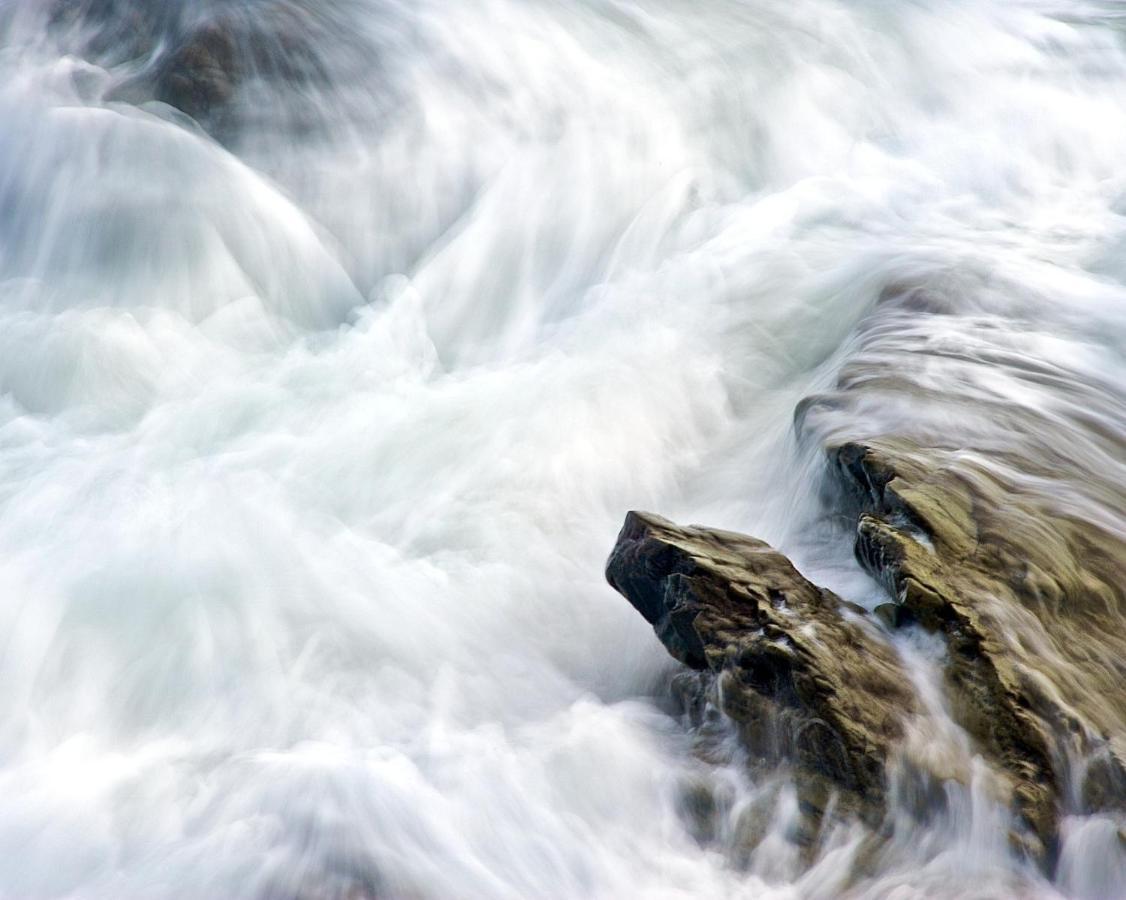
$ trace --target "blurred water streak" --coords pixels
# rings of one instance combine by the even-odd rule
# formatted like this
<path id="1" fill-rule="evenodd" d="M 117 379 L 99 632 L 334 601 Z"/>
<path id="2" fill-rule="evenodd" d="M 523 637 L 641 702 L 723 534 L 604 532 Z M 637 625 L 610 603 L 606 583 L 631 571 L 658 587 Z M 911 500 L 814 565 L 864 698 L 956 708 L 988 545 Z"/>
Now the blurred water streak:
<path id="1" fill-rule="evenodd" d="M 718 897 L 879 896 L 1113 896 L 1126 882 L 1122 824 L 1103 816 L 1069 821 L 1055 884 L 1007 853 L 1003 813 L 975 785 L 973 755 L 934 699 L 934 745 L 972 775 L 934 822 L 900 820 L 876 871 L 857 877 L 863 836 L 843 832 L 810 867 L 787 838 L 796 811 L 784 783 L 752 784 L 741 768 L 698 761 L 686 724 L 664 712 L 671 666 L 647 625 L 602 582 L 601 566 L 627 508 L 748 531 L 781 547 L 812 577 L 863 603 L 876 591 L 820 523 L 815 455 L 794 445 L 790 416 L 800 398 L 829 384 L 855 347 L 850 335 L 890 287 L 922 285 L 948 326 L 926 338 L 988 365 L 921 368 L 910 375 L 946 401 L 927 408 L 928 427 L 979 438 L 997 408 L 1049 420 L 1044 455 L 1077 447 L 1108 481 L 1060 501 L 1122 529 L 1122 463 L 1068 431 L 1081 416 L 1121 438 L 1119 393 L 1126 380 L 1126 33 L 1118 4 L 1005 0 L 785 0 L 395 0 L 20 2 L 0 7 L 0 788 L 0 897 Z M 720 828 L 702 848 L 683 809 L 684 786 L 702 782 L 719 798 Z M 890 312 L 881 346 L 911 367 L 912 315 Z M 736 822 L 760 806 L 769 824 L 758 847 L 744 856 Z M 923 685 L 938 683 L 926 648 L 908 647 Z M 1063 374 L 1032 387 L 1019 373 L 1033 363 Z M 872 422 L 893 424 L 920 411 L 871 408 Z"/>

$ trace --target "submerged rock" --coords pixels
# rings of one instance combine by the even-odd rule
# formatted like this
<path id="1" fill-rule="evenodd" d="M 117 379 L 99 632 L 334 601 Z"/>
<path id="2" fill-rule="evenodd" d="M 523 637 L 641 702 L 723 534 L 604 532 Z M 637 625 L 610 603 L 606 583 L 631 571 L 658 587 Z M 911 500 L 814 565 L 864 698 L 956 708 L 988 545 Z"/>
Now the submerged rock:
<path id="1" fill-rule="evenodd" d="M 329 63 L 322 48 L 333 48 L 333 66 L 373 67 L 370 57 L 363 62 L 354 36 L 340 33 L 338 22 L 290 0 L 269 0 L 251 7 L 233 3 L 214 2 L 197 7 L 178 7 L 138 0 L 88 0 L 82 3 L 56 3 L 48 19 L 53 33 L 71 50 L 121 75 L 105 99 L 139 104 L 156 99 L 188 115 L 215 137 L 230 140 L 246 117 L 283 116 L 307 126 L 317 118 L 317 91 L 327 89 Z"/>
<path id="2" fill-rule="evenodd" d="M 223 13 L 190 28 L 157 68 L 151 80 L 154 97 L 186 113 L 206 127 L 221 129 L 230 127 L 231 109 L 239 89 L 252 80 L 286 85 L 289 98 L 299 98 L 302 86 L 324 82 L 327 77 L 326 68 L 316 49 L 322 30 L 313 16 L 298 5 L 275 3 L 258 10 L 251 16 L 239 10 Z"/>
<path id="3" fill-rule="evenodd" d="M 916 703 L 909 680 L 891 650 L 864 620 L 864 611 L 806 580 L 783 555 L 753 538 L 719 530 L 679 526 L 651 514 L 629 512 L 607 566 L 608 581 L 648 620 L 671 655 L 692 668 L 714 673 L 721 708 L 737 724 L 740 736 L 758 757 L 795 766 L 802 802 L 816 820 L 835 792 L 842 812 L 854 812 L 874 826 L 882 817 L 885 800 L 885 766 Z"/>
<path id="4" fill-rule="evenodd" d="M 234 34 L 228 24 L 223 22 L 210 22 L 195 30 L 166 58 L 153 77 L 152 89 L 155 98 L 180 110 L 203 124 L 222 114 L 234 97 L 236 86 L 242 76 L 242 66 Z"/>

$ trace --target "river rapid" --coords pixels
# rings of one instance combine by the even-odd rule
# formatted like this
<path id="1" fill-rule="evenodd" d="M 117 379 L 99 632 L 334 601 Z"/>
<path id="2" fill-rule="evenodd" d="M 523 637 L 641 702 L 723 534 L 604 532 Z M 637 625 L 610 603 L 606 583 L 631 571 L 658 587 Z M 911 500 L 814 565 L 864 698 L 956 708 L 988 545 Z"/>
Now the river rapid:
<path id="1" fill-rule="evenodd" d="M 865 408 L 872 430 L 920 420 L 950 438 L 1034 440 L 996 411 L 1039 416 L 1034 454 L 1077 454 L 1104 478 L 1060 488 L 1068 509 L 1126 533 L 1122 441 L 1126 339 L 1126 13 L 1120 3 L 1077 0 L 380 0 L 159 2 L 8 0 L 0 10 L 0 898 L 689 898 L 1126 896 L 1125 821 L 1108 814 L 1066 819 L 1056 871 L 1046 874 L 1008 849 L 1005 812 L 971 779 L 947 784 L 946 812 L 926 822 L 893 816 L 888 848 L 866 866 L 863 835 L 843 828 L 812 861 L 789 840 L 798 811 L 786 782 L 752 780 L 737 753 L 703 755 L 671 688 L 677 670 L 646 624 L 603 580 L 604 559 L 629 508 L 749 532 L 784 550 L 810 578 L 869 608 L 881 601 L 822 504 L 819 451 L 794 437 L 793 411 L 802 398 L 831 386 L 889 289 L 921 284 L 941 299 L 943 328 L 926 339 L 992 367 L 919 366 L 931 406 Z M 242 35 L 243 72 L 218 113 L 188 117 L 146 88 L 187 33 L 211 21 Z M 931 709 L 923 740 L 970 772 L 984 764 L 945 712 L 934 643 L 917 633 L 897 640 Z M 902 309 L 885 321 L 876 353 L 917 336 Z M 702 834 L 691 797 L 709 796 L 717 826 Z M 752 845 L 740 823 L 756 808 L 767 825 Z M 1060 376 L 1027 381 L 1020 360 Z"/>

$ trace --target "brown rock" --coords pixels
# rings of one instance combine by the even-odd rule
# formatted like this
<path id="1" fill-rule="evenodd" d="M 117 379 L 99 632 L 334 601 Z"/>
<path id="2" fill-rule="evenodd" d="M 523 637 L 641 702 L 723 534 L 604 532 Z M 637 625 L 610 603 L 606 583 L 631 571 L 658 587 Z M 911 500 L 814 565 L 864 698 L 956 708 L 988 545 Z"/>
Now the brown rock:
<path id="1" fill-rule="evenodd" d="M 1013 844 L 1053 868 L 1060 815 L 1126 807 L 1126 491 L 1122 481 L 1126 396 L 1118 386 L 1025 352 L 1021 329 L 999 326 L 989 316 L 949 315 L 968 306 L 962 292 L 978 287 L 987 299 L 998 295 L 997 279 L 959 272 L 920 286 L 892 285 L 860 329 L 834 391 L 803 400 L 795 414 L 800 437 L 827 449 L 832 511 L 852 517 L 856 557 L 891 595 L 874 616 L 890 630 L 918 624 L 943 637 L 948 650 L 943 667 L 949 710 L 991 765 L 1018 818 Z M 720 702 L 754 753 L 794 762 L 806 799 L 833 786 L 873 824 L 883 801 L 884 766 L 893 759 L 910 780 L 914 760 L 897 751 L 906 714 L 916 705 L 899 663 L 847 603 L 808 582 L 781 556 L 754 539 L 700 528 L 680 528 L 655 517 L 631 513 L 609 563 L 609 580 L 644 614 L 674 657 L 715 675 Z M 918 768 L 920 815 L 925 815 L 935 785 L 955 772 L 931 772 Z"/>
<path id="2" fill-rule="evenodd" d="M 1042 297 L 1025 306 L 1019 288 L 1007 289 L 993 273 L 939 272 L 914 284 L 889 285 L 872 315 L 862 323 L 834 391 L 802 401 L 796 414 L 799 435 L 826 448 L 838 511 L 851 511 L 857 559 L 885 586 L 895 606 L 877 611 L 890 628 L 917 622 L 944 637 L 948 650 L 944 676 L 952 712 L 986 756 L 1008 776 L 1014 808 L 1029 829 L 1017 841 L 1052 867 L 1059 815 L 1126 806 L 1126 494 L 1122 478 L 1126 447 L 1126 399 L 1121 386 L 1038 355 L 1035 325 L 1016 326 L 1010 319 L 1024 310 L 1041 317 L 1052 305 Z M 1003 316 L 989 315 L 994 304 L 1001 304 Z"/>
<path id="3" fill-rule="evenodd" d="M 651 514 L 630 512 L 607 565 L 607 579 L 648 620 L 670 653 L 689 667 L 714 673 L 721 708 L 738 726 L 741 737 L 757 756 L 794 765 L 802 801 L 816 821 L 835 792 L 843 812 L 854 812 L 874 826 L 882 817 L 885 800 L 885 765 L 916 702 L 909 681 L 892 652 L 863 620 L 862 611 L 805 579 L 784 556 L 758 540 L 734 533 L 695 527 L 681 527 Z"/>
<path id="4" fill-rule="evenodd" d="M 1126 652 L 1126 585 L 1119 567 L 1123 548 L 1115 536 L 1090 523 L 1053 513 L 987 468 L 957 454 L 915 446 L 902 438 L 849 444 L 830 450 L 831 466 L 857 507 L 856 556 L 883 583 L 909 618 L 943 634 L 949 649 L 945 676 L 955 717 L 1012 778 L 1014 807 L 1043 845 L 1030 850 L 1052 857 L 1060 805 L 1065 802 L 1065 769 L 1057 761 L 1089 756 L 1098 760 L 1078 787 L 1086 808 L 1122 804 L 1126 796 L 1126 769 L 1122 746 Z"/>

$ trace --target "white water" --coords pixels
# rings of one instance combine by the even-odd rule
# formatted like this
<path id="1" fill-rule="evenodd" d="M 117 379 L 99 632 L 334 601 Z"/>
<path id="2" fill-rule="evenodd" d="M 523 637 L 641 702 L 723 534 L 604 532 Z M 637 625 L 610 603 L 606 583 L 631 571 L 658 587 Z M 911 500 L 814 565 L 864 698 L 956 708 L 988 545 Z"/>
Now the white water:
<path id="1" fill-rule="evenodd" d="M 644 0 L 351 0 L 319 5 L 327 84 L 247 86 L 238 131 L 224 148 L 166 106 L 108 100 L 146 61 L 103 59 L 45 27 L 45 2 L 7 4 L 0 74 L 0 896 L 7 898 L 292 897 L 795 897 L 839 894 L 859 850 L 859 835 L 845 834 L 807 871 L 786 839 L 788 794 L 782 790 L 768 837 L 742 865 L 730 846 L 739 809 L 773 801 L 772 788 L 694 759 L 686 725 L 661 710 L 672 666 L 645 622 L 602 582 L 602 565 L 627 508 L 749 531 L 780 546 L 818 578 L 861 598 L 873 589 L 816 522 L 815 457 L 797 451 L 789 427 L 797 400 L 831 382 L 854 328 L 886 285 L 936 272 L 974 272 L 958 315 L 989 315 L 1022 350 L 1112 385 L 1124 383 L 1126 346 L 1126 42 L 1119 4 L 1032 0 Z M 1004 814 L 978 790 L 949 785 L 949 813 L 928 825 L 902 821 L 877 871 L 852 888 L 877 897 L 1123 894 L 1122 824 L 1098 817 L 1069 821 L 1054 885 L 1006 852 Z M 701 848 L 680 811 L 682 786 L 702 778 L 731 799 L 727 831 Z M 932 739 L 977 781 L 974 760 L 935 702 Z M 991 389 L 1015 403 L 1067 403 L 1025 394 L 1001 373 Z"/>

